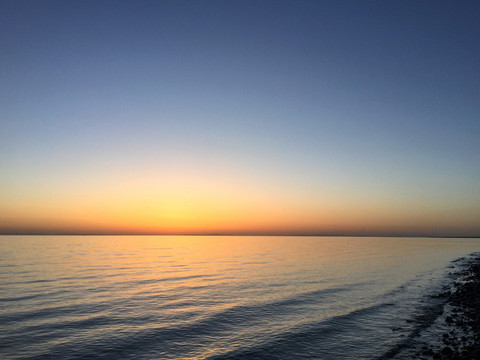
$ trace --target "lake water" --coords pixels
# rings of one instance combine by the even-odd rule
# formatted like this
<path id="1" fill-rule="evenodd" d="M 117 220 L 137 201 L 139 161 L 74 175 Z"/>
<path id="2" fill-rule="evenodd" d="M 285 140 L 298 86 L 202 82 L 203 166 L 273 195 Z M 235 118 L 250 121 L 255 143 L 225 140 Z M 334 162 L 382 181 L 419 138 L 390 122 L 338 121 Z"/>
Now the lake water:
<path id="1" fill-rule="evenodd" d="M 428 303 L 428 294 L 447 282 L 450 262 L 480 249 L 480 239 L 384 238 L 357 237 L 123 236 L 0 236 L 0 359 L 318 359 L 399 358 L 396 348 L 402 348 L 417 326 L 413 320 Z"/>

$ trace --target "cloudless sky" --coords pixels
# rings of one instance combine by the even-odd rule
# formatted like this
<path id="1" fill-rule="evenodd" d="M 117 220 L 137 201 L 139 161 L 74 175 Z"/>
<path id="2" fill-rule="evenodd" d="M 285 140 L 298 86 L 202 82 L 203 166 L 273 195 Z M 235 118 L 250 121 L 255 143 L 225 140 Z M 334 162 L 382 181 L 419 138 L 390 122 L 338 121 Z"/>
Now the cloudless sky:
<path id="1" fill-rule="evenodd" d="M 0 7 L 0 232 L 6 233 L 268 233 L 323 234 L 401 234 L 459 236 L 480 236 L 480 5 L 479 1 L 32 1 L 3 0 Z"/>

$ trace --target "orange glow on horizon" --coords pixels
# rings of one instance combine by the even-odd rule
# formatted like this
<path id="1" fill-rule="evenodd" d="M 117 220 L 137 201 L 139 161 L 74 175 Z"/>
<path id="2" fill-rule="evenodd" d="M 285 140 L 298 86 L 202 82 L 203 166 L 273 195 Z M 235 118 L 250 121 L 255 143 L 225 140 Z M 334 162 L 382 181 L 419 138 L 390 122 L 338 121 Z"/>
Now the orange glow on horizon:
<path id="1" fill-rule="evenodd" d="M 469 213 L 437 209 L 435 205 L 403 203 L 393 198 L 368 198 L 368 193 L 357 193 L 343 189 L 327 192 L 320 189 L 290 189 L 284 184 L 269 183 L 258 179 L 243 179 L 206 175 L 199 177 L 188 173 L 162 177 L 158 174 L 120 181 L 114 181 L 114 173 L 94 185 L 72 182 L 52 190 L 24 194 L 22 198 L 7 199 L 0 207 L 0 233 L 45 233 L 139 234 L 272 234 L 378 235 L 421 234 L 429 235 L 460 234 L 468 236 L 479 232 L 474 210 Z"/>

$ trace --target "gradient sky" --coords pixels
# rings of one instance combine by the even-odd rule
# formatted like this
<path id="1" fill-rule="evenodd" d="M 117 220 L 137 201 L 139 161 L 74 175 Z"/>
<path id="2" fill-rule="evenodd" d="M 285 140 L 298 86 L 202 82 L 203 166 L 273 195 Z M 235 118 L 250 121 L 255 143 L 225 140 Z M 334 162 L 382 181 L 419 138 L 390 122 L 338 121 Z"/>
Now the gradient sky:
<path id="1" fill-rule="evenodd" d="M 348 234 L 480 236 L 480 2 L 474 1 L 39 1 L 2 0 L 0 12 L 0 233 L 167 233 Z"/>

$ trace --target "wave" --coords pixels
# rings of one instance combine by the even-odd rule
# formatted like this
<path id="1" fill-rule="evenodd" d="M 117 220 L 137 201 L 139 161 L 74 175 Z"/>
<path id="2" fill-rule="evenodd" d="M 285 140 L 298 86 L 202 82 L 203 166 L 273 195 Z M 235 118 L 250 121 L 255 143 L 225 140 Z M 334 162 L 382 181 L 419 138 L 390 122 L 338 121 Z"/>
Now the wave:
<path id="1" fill-rule="evenodd" d="M 254 359 L 289 359 L 293 358 L 297 359 L 304 358 L 312 359 L 321 355 L 322 360 L 329 358 L 334 359 L 341 358 L 340 354 L 326 344 L 330 344 L 334 347 L 339 347 L 339 338 L 345 335 L 346 331 L 351 332 L 352 328 L 358 328 L 359 332 L 361 329 L 359 318 L 378 311 L 383 308 L 393 306 L 393 303 L 383 303 L 354 310 L 342 315 L 331 317 L 322 321 L 307 324 L 298 328 L 294 328 L 279 334 L 272 340 L 250 348 L 243 348 L 208 357 L 207 360 L 231 360 Z M 342 353 L 346 350 L 343 347 Z M 323 347 L 323 351 L 319 350 Z"/>
<path id="2" fill-rule="evenodd" d="M 209 341 L 222 339 L 226 342 L 233 339 L 240 332 L 249 333 L 249 338 L 256 340 L 251 344 L 236 344 L 241 349 L 221 354 L 213 355 L 207 359 L 240 359 L 258 356 L 271 356 L 273 349 L 280 349 L 283 353 L 294 344 L 300 344 L 335 333 L 341 332 L 346 325 L 341 322 L 354 321 L 355 316 L 378 309 L 378 305 L 355 310 L 341 316 L 332 317 L 316 323 L 308 323 L 299 327 L 297 323 L 284 327 L 283 330 L 272 332 L 262 330 L 275 320 L 281 321 L 285 316 L 295 318 L 302 309 L 302 305 L 315 304 L 327 305 L 333 301 L 332 296 L 362 285 L 360 284 L 352 284 L 348 286 L 336 287 L 306 292 L 290 297 L 254 304 L 233 306 L 189 323 L 151 327 L 159 322 L 154 318 L 143 319 L 137 323 L 142 325 L 138 331 L 132 330 L 118 334 L 114 331 L 104 335 L 104 341 L 100 343 L 97 338 L 85 339 L 78 339 L 74 336 L 67 342 L 53 346 L 41 356 L 52 357 L 56 354 L 68 352 L 68 359 L 78 359 L 85 358 L 93 354 L 105 356 L 109 358 L 127 358 L 130 353 L 140 354 L 151 351 L 158 355 L 164 349 L 168 349 L 163 355 L 178 353 L 175 348 L 188 341 L 189 347 L 188 352 L 198 357 L 203 352 Z M 80 320 L 69 320 L 47 325 L 51 335 L 71 329 L 80 329 L 84 331 L 113 328 L 121 325 L 125 327 L 130 326 L 134 318 L 113 319 L 107 316 L 97 316 Z M 63 313 L 65 314 L 75 310 L 70 307 L 51 309 L 55 314 L 45 312 L 42 316 L 58 318 Z M 27 332 L 41 331 L 42 325 L 23 330 Z M 76 349 L 82 347 L 78 352 L 72 352 L 71 348 Z"/>

